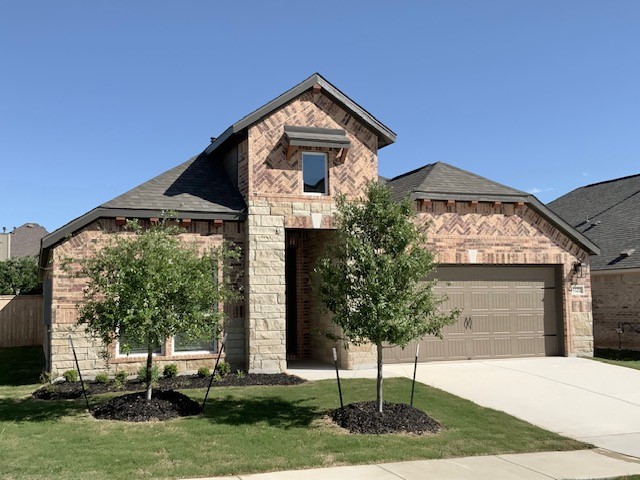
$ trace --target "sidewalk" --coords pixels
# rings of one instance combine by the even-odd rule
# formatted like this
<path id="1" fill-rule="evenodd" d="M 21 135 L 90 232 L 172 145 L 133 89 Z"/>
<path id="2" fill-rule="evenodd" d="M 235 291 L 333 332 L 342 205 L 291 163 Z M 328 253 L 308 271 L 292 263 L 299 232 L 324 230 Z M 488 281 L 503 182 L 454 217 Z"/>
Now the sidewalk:
<path id="1" fill-rule="evenodd" d="M 425 479 L 458 480 L 495 480 L 518 479 L 522 480 L 577 479 L 601 479 L 625 475 L 640 474 L 640 460 L 599 449 L 564 452 L 550 452 L 458 458 L 439 460 L 424 460 L 373 465 L 350 466 L 244 475 L 228 477 L 219 477 L 197 480 L 220 480 L 224 479 L 247 480 L 325 480 L 421 480 Z"/>

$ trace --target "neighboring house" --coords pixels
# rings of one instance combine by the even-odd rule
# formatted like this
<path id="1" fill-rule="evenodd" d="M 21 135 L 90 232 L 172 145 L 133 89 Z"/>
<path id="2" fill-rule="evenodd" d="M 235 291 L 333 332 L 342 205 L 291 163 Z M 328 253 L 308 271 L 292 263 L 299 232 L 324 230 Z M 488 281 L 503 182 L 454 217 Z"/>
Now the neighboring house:
<path id="1" fill-rule="evenodd" d="M 0 233 L 0 261 L 6 260 L 10 258 L 10 234 L 6 232 L 6 226 L 3 233 Z"/>
<path id="2" fill-rule="evenodd" d="M 38 224 L 34 223 L 27 223 L 19 227 L 15 228 L 9 233 L 4 232 L 0 234 L 0 261 L 11 258 L 34 257 L 39 256 L 41 239 L 48 234 L 47 230 Z"/>
<path id="3" fill-rule="evenodd" d="M 26 223 L 21 226 L 14 229 L 11 233 L 11 258 L 34 257 L 39 255 L 41 243 L 41 239 L 47 235 L 48 235 L 48 231 L 43 227 L 36 223 Z"/>
<path id="4" fill-rule="evenodd" d="M 640 350 L 640 175 L 634 175 L 581 187 L 549 203 L 549 207 L 575 228 L 601 248 L 601 254 L 591 258 L 591 278 L 593 302 L 595 348 L 618 348 Z"/>
<path id="5" fill-rule="evenodd" d="M 115 368 L 137 369 L 142 357 L 120 355 L 116 344 L 105 361 L 100 347 L 76 328 L 76 304 L 82 297 L 83 281 L 69 277 L 61 267 L 65 259 L 90 257 L 110 235 L 121 231 L 127 217 L 155 223 L 161 210 L 176 210 L 186 231 L 181 237 L 204 246 L 218 245 L 225 239 L 243 248 L 244 300 L 224 307 L 230 317 L 225 329 L 228 335 L 226 358 L 234 367 L 256 372 L 284 371 L 290 359 L 330 360 L 332 346 L 344 346 L 317 332 L 336 331 L 312 290 L 312 269 L 333 234 L 336 195 L 361 198 L 369 181 L 378 181 L 378 151 L 394 142 L 397 135 L 317 73 L 229 127 L 197 156 L 85 214 L 44 238 L 41 259 L 45 280 L 45 314 L 50 336 L 49 368 L 55 373 L 74 367 L 66 336 L 74 330 L 81 367 L 90 373 Z M 443 163 L 437 163 L 386 181 L 398 199 L 410 197 L 419 212 L 416 221 L 428 231 L 428 244 L 442 264 L 436 275 L 444 281 L 439 289 L 450 295 L 446 307 L 459 306 L 463 311 L 458 324 L 446 330 L 444 340 L 426 339 L 421 358 L 442 359 L 592 354 L 589 274 L 581 276 L 576 268 L 599 250 L 595 245 L 556 216 L 532 196 Z M 181 370 L 191 370 L 216 358 L 216 349 L 185 345 L 178 339 L 167 339 L 156 355 L 156 362 L 177 362 Z M 338 348 L 340 365 L 347 368 L 376 362 L 374 346 Z M 390 348 L 385 361 L 393 363 L 413 355 Z"/>

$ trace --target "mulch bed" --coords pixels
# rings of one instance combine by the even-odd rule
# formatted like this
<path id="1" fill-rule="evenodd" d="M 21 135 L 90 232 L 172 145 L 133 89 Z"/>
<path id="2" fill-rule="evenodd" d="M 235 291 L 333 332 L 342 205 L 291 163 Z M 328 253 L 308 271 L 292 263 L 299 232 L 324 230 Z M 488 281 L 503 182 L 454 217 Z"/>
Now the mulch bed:
<path id="1" fill-rule="evenodd" d="M 306 381 L 299 377 L 282 373 L 278 374 L 253 374 L 249 373 L 244 375 L 229 374 L 219 379 L 214 379 L 212 387 L 250 386 L 297 385 Z M 74 399 L 82 397 L 82 390 L 80 382 L 69 382 L 65 381 L 44 386 L 33 392 L 32 396 L 37 399 L 48 400 Z M 162 378 L 158 380 L 157 390 L 196 389 L 207 388 L 211 377 L 202 378 L 195 375 L 186 375 L 170 378 Z M 111 392 L 133 392 L 145 389 L 145 383 L 136 379 L 126 380 L 120 388 L 115 387 L 113 380 L 106 384 L 90 381 L 85 382 L 85 387 L 89 395 L 101 394 Z"/>
<path id="2" fill-rule="evenodd" d="M 353 403 L 332 411 L 328 414 L 336 424 L 352 433 L 368 434 L 410 433 L 419 435 L 438 432 L 443 426 L 420 410 L 406 404 L 384 403 L 382 414 L 377 411 L 376 401 Z"/>
<path id="3" fill-rule="evenodd" d="M 198 415 L 203 411 L 201 405 L 181 393 L 170 390 L 158 390 L 153 392 L 151 400 L 147 401 L 145 397 L 145 392 L 140 392 L 114 397 L 92 408 L 93 417 L 100 419 L 117 420 L 133 422 L 140 422 L 156 420 L 166 420 L 179 417 Z"/>

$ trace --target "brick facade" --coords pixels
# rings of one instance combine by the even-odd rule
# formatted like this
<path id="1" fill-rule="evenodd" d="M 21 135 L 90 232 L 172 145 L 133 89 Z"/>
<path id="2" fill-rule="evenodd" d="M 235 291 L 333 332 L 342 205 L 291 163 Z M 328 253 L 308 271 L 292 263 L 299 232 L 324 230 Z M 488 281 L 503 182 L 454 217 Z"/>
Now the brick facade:
<path id="1" fill-rule="evenodd" d="M 133 235 L 129 232 L 123 234 L 123 227 L 117 226 L 114 219 L 102 219 L 87 226 L 71 238 L 54 247 L 51 253 L 51 259 L 46 272 L 46 277 L 51 280 L 51 370 L 54 375 L 59 375 L 66 370 L 75 369 L 72 353 L 68 344 L 68 335 L 73 335 L 77 355 L 82 373 L 91 376 L 103 371 L 114 373 L 118 368 L 133 373 L 144 363 L 144 358 L 137 356 L 117 356 L 114 344 L 108 349 L 97 340 L 84 333 L 84 327 L 77 326 L 77 303 L 82 300 L 82 293 L 87 281 L 70 275 L 63 266 L 68 259 L 75 259 L 69 266 L 76 272 L 80 267 L 79 261 L 93 255 L 103 246 L 110 235 L 116 234 Z M 201 251 L 220 245 L 224 240 L 235 243 L 242 247 L 244 239 L 244 225 L 236 222 L 226 222 L 220 227 L 208 221 L 192 221 L 187 232 L 179 235 L 181 241 L 196 244 Z M 244 365 L 244 302 L 226 306 L 229 321 L 225 327 L 228 337 L 226 357 L 229 362 L 239 365 Z M 180 372 L 197 370 L 201 366 L 212 367 L 212 360 L 218 355 L 212 354 L 169 354 L 172 348 L 170 339 L 166 339 L 163 348 L 164 353 L 155 357 L 156 363 L 161 368 L 166 363 L 177 363 Z"/>
<path id="2" fill-rule="evenodd" d="M 527 265 L 556 265 L 561 267 L 562 287 L 562 308 L 564 324 L 565 352 L 570 355 L 593 355 L 591 298 L 591 290 L 588 266 L 584 269 L 581 277 L 572 270 L 576 262 L 588 262 L 588 254 L 570 239 L 528 206 L 517 207 L 513 204 L 480 203 L 473 205 L 469 202 L 431 202 L 422 204 L 418 212 L 416 222 L 426 229 L 428 240 L 427 247 L 436 253 L 436 262 L 443 264 Z M 582 285 L 584 293 L 579 296 L 571 293 L 571 285 Z"/>
<path id="3" fill-rule="evenodd" d="M 592 271 L 591 276 L 593 301 L 594 333 L 595 348 L 604 348 L 640 350 L 640 271 L 626 272 L 622 271 L 612 272 L 597 272 Z M 616 330 L 620 325 L 623 330 L 619 336 Z"/>
<path id="4" fill-rule="evenodd" d="M 307 92 L 248 129 L 247 179 L 239 174 L 239 183 L 247 182 L 248 188 L 246 199 L 248 204 L 246 273 L 247 329 L 247 366 L 250 371 L 261 372 L 283 371 L 286 367 L 286 294 L 285 281 L 286 229 L 314 229 L 314 217 L 320 229 L 332 229 L 335 209 L 335 196 L 341 193 L 353 198 L 362 195 L 368 182 L 377 180 L 377 137 L 357 120 L 325 96 Z M 284 125 L 344 129 L 351 143 L 346 159 L 338 159 L 336 149 L 300 148 L 287 161 Z M 301 161 L 302 151 L 320 151 L 328 155 L 328 196 L 303 195 Z"/>

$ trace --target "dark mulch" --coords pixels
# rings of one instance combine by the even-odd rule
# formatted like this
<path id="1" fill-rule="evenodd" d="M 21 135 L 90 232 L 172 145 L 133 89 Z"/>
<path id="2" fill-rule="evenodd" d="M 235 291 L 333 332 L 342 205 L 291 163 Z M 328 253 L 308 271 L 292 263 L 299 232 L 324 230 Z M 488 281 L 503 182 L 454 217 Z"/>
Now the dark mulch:
<path id="1" fill-rule="evenodd" d="M 179 417 L 198 415 L 202 412 L 201 406 L 187 396 L 172 390 L 159 390 L 153 392 L 152 400 L 146 401 L 144 392 L 128 394 L 112 398 L 92 408 L 92 414 L 99 419 L 117 420 L 133 422 L 139 422 L 155 420 L 166 420 Z"/>
<path id="2" fill-rule="evenodd" d="M 212 387 L 248 386 L 297 385 L 306 382 L 301 378 L 294 375 L 283 374 L 249 374 L 242 375 L 229 374 L 219 379 L 213 379 Z M 61 382 L 44 386 L 32 393 L 33 397 L 44 400 L 74 399 L 82 397 L 82 390 L 80 382 Z M 159 378 L 157 388 L 164 390 L 189 389 L 199 389 L 208 387 L 211 377 L 202 378 L 195 375 L 187 375 L 171 378 Z M 116 388 L 112 380 L 107 385 L 92 381 L 85 382 L 85 387 L 89 395 L 116 392 L 139 391 L 145 388 L 144 382 L 135 379 L 125 381 L 121 388 Z"/>
<path id="3" fill-rule="evenodd" d="M 335 423 L 353 433 L 368 434 L 411 433 L 419 435 L 438 432 L 443 426 L 420 410 L 406 404 L 384 403 L 382 413 L 378 412 L 375 400 L 350 404 L 332 411 L 329 414 Z"/>

